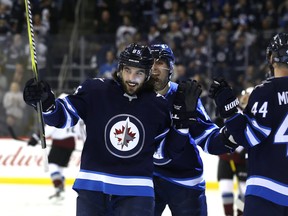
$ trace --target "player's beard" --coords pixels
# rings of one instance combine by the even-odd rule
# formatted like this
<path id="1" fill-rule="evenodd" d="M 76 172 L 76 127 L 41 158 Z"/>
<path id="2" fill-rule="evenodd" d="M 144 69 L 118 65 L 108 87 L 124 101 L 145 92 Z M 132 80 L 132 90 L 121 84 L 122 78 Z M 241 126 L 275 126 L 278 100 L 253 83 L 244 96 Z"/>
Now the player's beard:
<path id="1" fill-rule="evenodd" d="M 154 87 L 155 91 L 160 91 L 164 89 L 167 85 L 169 81 L 167 78 L 167 80 L 163 80 L 163 81 L 159 79 L 156 77 L 153 78 Z"/>
<path id="2" fill-rule="evenodd" d="M 135 90 L 131 88 L 128 84 L 124 83 L 123 79 L 120 73 L 115 72 L 112 76 L 114 79 L 116 81 L 121 84 L 121 85 L 123 89 L 127 94 L 132 96 L 139 93 L 140 92 L 148 91 L 149 92 L 153 92 L 154 90 L 154 85 L 152 80 L 150 79 L 147 80 L 149 81 L 144 81 L 144 83 L 138 84 L 135 85 Z M 150 84 L 150 80 L 152 81 Z M 137 85 L 137 90 L 136 88 Z"/>
<path id="3" fill-rule="evenodd" d="M 121 83 L 122 81 L 122 85 L 124 90 L 127 94 L 131 96 L 135 95 L 140 92 L 143 87 L 143 83 L 139 84 L 140 83 L 135 83 L 127 81 L 124 82 L 122 79 Z M 132 84 L 134 84 L 134 86 L 129 85 L 129 83 Z"/>

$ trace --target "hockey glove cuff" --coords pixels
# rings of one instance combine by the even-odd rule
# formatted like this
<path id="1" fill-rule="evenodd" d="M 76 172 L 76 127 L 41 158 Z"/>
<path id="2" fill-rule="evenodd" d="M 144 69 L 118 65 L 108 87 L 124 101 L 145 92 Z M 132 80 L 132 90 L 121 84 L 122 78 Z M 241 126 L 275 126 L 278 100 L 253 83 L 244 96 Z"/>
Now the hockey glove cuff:
<path id="1" fill-rule="evenodd" d="M 178 129 L 183 128 L 189 128 L 189 127 L 196 119 L 196 109 L 198 100 L 200 95 L 202 91 L 200 85 L 195 81 L 187 80 L 189 81 L 184 81 L 179 84 L 178 87 L 174 100 L 172 115 L 173 122 L 174 126 Z"/>

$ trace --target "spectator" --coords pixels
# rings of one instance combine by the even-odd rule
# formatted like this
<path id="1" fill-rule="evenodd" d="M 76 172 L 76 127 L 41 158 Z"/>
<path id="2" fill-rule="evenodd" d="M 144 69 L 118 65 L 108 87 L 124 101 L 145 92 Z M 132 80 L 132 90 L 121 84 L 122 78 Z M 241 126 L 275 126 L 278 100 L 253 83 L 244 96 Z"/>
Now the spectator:
<path id="1" fill-rule="evenodd" d="M 38 14 L 35 14 L 33 17 L 34 33 L 37 33 L 39 37 L 44 38 L 46 37 L 50 28 L 50 26 L 49 21 L 48 21 L 46 16 L 49 16 L 49 14 L 47 14 L 42 17 Z M 50 13 L 46 10 L 45 9 L 45 13 Z"/>
<path id="2" fill-rule="evenodd" d="M 203 11 L 199 9 L 195 11 L 195 17 L 193 25 L 192 35 L 195 37 L 196 37 L 202 33 L 205 28 L 207 28 L 207 19 L 205 17 L 204 11 Z"/>
<path id="3" fill-rule="evenodd" d="M 25 16 L 25 9 L 24 5 L 25 1 L 19 0 L 14 0 L 11 12 L 11 25 L 14 33 L 18 34 L 22 33 L 25 21 L 26 21 Z"/>
<path id="4" fill-rule="evenodd" d="M 244 37 L 240 37 L 237 41 L 235 41 L 232 51 L 230 55 L 231 61 L 231 65 L 233 65 L 233 67 L 231 67 L 231 81 L 238 85 L 240 84 L 239 81 L 243 78 L 247 61 L 249 60 L 244 57 L 246 57 L 245 52 L 245 45 L 244 41 L 245 41 Z"/>
<path id="5" fill-rule="evenodd" d="M 278 23 L 279 27 L 283 28 L 287 28 L 288 24 L 288 0 L 283 1 L 278 7 L 277 10 L 278 19 Z"/>
<path id="6" fill-rule="evenodd" d="M 166 14 L 168 15 L 169 21 L 170 22 L 178 21 L 180 16 L 180 11 L 179 2 L 175 1 L 172 1 L 171 8 Z"/>
<path id="7" fill-rule="evenodd" d="M 176 50 L 174 49 L 176 53 L 178 48 L 178 50 L 180 50 L 182 49 L 182 45 L 181 47 L 184 37 L 184 35 L 180 29 L 178 22 L 174 21 L 170 23 L 170 28 L 168 32 L 166 33 L 165 38 L 167 44 L 170 44 L 174 43 L 175 45 Z"/>
<path id="8" fill-rule="evenodd" d="M 8 36 L 11 34 L 12 34 L 12 29 L 10 23 L 10 17 L 9 13 L 8 13 L 5 5 L 1 2 L 0 5 L 0 43 L 2 43 L 6 41 Z"/>
<path id="9" fill-rule="evenodd" d="M 183 64 L 177 64 L 179 65 L 175 65 L 174 72 L 172 77 L 172 81 L 175 82 L 179 82 L 187 79 L 186 68 Z"/>
<path id="10" fill-rule="evenodd" d="M 161 38 L 160 32 L 157 27 L 156 25 L 152 25 L 149 27 L 148 38 L 148 42 L 149 44 L 158 43 L 162 41 L 163 41 L 162 36 Z"/>
<path id="11" fill-rule="evenodd" d="M 188 76 L 190 77 L 196 74 L 203 74 L 208 75 L 207 70 L 207 66 L 208 58 L 206 54 L 202 52 L 202 46 L 199 44 L 197 44 L 194 49 L 193 52 L 190 57 L 189 63 L 189 67 L 188 72 L 189 70 Z"/>
<path id="12" fill-rule="evenodd" d="M 20 92 L 20 87 L 18 83 L 16 82 L 12 82 L 10 86 L 10 87 L 9 91 L 4 94 L 3 101 L 3 105 L 6 112 L 6 121 L 9 133 L 10 133 L 13 138 L 17 138 L 17 137 L 16 133 L 20 131 L 21 121 L 23 117 L 24 111 L 24 109 L 26 105 L 24 101 L 23 100 L 23 95 L 21 90 Z"/>
<path id="13" fill-rule="evenodd" d="M 133 38 L 133 37 L 137 31 L 137 29 L 133 26 L 132 25 L 131 21 L 129 16 L 124 16 L 123 19 L 123 23 L 117 28 L 116 35 L 116 47 L 118 48 L 124 46 L 126 46 L 132 42 Z"/>
<path id="14" fill-rule="evenodd" d="M 7 61 L 5 67 L 6 71 L 12 73 L 15 71 L 15 66 L 18 62 L 19 63 L 23 64 L 27 62 L 28 55 L 30 58 L 29 51 L 25 53 L 25 45 L 24 45 L 22 36 L 19 34 L 14 34 L 12 38 L 12 42 L 11 46 L 9 43 L 8 45 L 4 52 L 5 53 L 7 57 Z"/>
<path id="15" fill-rule="evenodd" d="M 53 34 L 57 34 L 59 30 L 59 25 L 61 9 L 62 9 L 63 0 L 56 0 L 58 1 L 52 0 L 41 0 L 39 6 L 39 10 L 38 14 L 42 15 L 41 16 L 42 25 L 46 28 L 47 28 L 49 33 Z M 69 2 L 71 6 L 73 5 L 73 1 L 71 0 Z M 73 10 L 72 14 L 76 13 Z"/>
<path id="16" fill-rule="evenodd" d="M 167 15 L 165 14 L 160 14 L 157 24 L 157 26 L 161 34 L 166 34 L 169 30 L 169 20 Z"/>
<path id="17" fill-rule="evenodd" d="M 191 33 L 193 26 L 193 22 L 188 15 L 185 10 L 181 10 L 179 13 L 180 18 L 179 23 L 180 21 L 180 26 L 181 30 L 184 34 L 185 36 L 191 34 Z"/>
<path id="18" fill-rule="evenodd" d="M 108 10 L 103 10 L 101 14 L 100 20 L 96 20 L 94 21 L 95 29 L 95 33 L 100 34 L 104 34 L 106 37 L 109 34 L 115 34 L 116 30 L 115 22 L 111 19 L 110 11 Z"/>
<path id="19" fill-rule="evenodd" d="M 116 61 L 114 52 L 112 50 L 108 50 L 106 53 L 106 62 L 104 64 L 100 65 L 99 70 L 97 77 L 106 78 L 112 79 L 112 74 L 116 71 L 117 67 L 117 61 Z"/>
<path id="20" fill-rule="evenodd" d="M 212 58 L 213 64 L 213 68 L 212 75 L 213 77 L 217 77 L 221 76 L 222 77 L 228 77 L 226 78 L 230 80 L 230 70 L 229 66 L 230 62 L 230 58 L 229 53 L 231 49 L 230 48 L 230 44 L 228 40 L 227 39 L 227 35 L 225 34 L 220 34 L 216 36 L 216 39 L 215 44 L 212 51 L 212 55 L 213 59 Z"/>

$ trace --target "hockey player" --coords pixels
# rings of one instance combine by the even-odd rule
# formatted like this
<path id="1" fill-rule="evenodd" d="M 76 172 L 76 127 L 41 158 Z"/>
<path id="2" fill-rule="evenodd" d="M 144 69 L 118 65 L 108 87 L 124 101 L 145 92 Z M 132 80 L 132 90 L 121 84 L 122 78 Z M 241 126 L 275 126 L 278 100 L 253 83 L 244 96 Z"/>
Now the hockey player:
<path id="1" fill-rule="evenodd" d="M 191 121 L 188 111 L 193 112 L 195 102 L 198 98 L 200 93 L 198 86 L 191 82 L 183 83 L 177 92 L 175 108 L 173 112 L 174 120 L 171 128 L 170 106 L 164 98 L 154 92 L 153 88 L 149 88 L 146 82 L 149 78 L 153 60 L 150 49 L 146 46 L 131 44 L 120 53 L 118 68 L 113 80 L 97 79 L 89 79 L 79 86 L 73 95 L 69 95 L 63 99 L 55 100 L 48 84 L 43 81 L 37 84 L 32 80 L 28 81 L 24 89 L 24 99 L 26 103 L 34 107 L 37 101 L 42 100 L 44 120 L 47 124 L 61 128 L 74 126 L 81 117 L 86 125 L 87 137 L 82 151 L 80 171 L 72 187 L 78 192 L 77 203 L 77 216 L 86 216 L 107 215 L 110 209 L 114 215 L 127 215 L 150 216 L 154 215 L 154 191 L 152 178 L 153 174 L 153 154 L 156 146 L 160 144 L 167 144 L 166 152 L 172 159 L 183 151 L 183 142 L 187 141 L 188 137 L 181 128 L 187 128 Z M 182 143 L 172 145 L 173 141 L 165 143 L 165 136 L 177 137 Z"/>
<path id="2" fill-rule="evenodd" d="M 159 148 L 154 155 L 154 159 L 155 169 L 154 174 L 155 196 L 155 216 L 160 216 L 168 204 L 173 216 L 203 216 L 207 215 L 207 208 L 205 190 L 205 181 L 203 175 L 203 164 L 197 146 L 198 144 L 203 148 L 205 152 L 213 154 L 220 154 L 226 152 L 230 152 L 231 148 L 224 147 L 227 144 L 222 141 L 222 137 L 219 128 L 213 123 L 212 123 L 203 106 L 200 99 L 197 101 L 197 108 L 193 123 L 189 128 L 191 140 L 185 144 L 184 153 L 179 157 L 171 161 L 159 156 Z M 172 104 L 178 87 L 178 84 L 170 81 L 173 72 L 174 62 L 174 55 L 171 49 L 165 44 L 153 44 L 151 48 L 154 60 L 151 77 L 157 92 L 165 96 L 165 97 Z"/>
<path id="3" fill-rule="evenodd" d="M 237 210 L 237 216 L 243 216 L 243 211 L 242 206 L 244 206 L 244 195 L 246 188 L 247 170 L 245 154 L 246 156 L 246 151 L 241 145 L 232 153 L 230 153 L 219 155 L 219 159 L 217 173 L 217 178 L 219 182 L 219 188 L 221 193 L 223 208 L 224 206 L 224 212 L 226 216 L 234 216 L 234 203 L 236 204 Z M 253 87 L 250 87 L 242 91 L 239 97 L 239 106 L 242 110 L 247 106 L 249 96 L 253 89 Z M 234 176 L 238 184 L 238 197 L 236 198 L 236 202 L 234 202 Z M 218 124 L 215 122 L 218 126 L 223 126 L 223 118 L 217 118 Z"/>
<path id="4" fill-rule="evenodd" d="M 52 143 L 51 148 L 48 156 L 49 170 L 52 183 L 55 189 L 55 194 L 48 198 L 57 201 L 61 200 L 64 198 L 63 194 L 65 186 L 65 177 L 63 171 L 68 165 L 71 156 L 76 147 L 76 143 L 77 139 L 83 140 L 84 142 L 86 136 L 85 133 L 84 124 L 81 119 L 75 126 L 68 128 L 56 128 L 45 124 L 45 134 L 47 138 L 52 138 Z M 38 133 L 33 133 L 28 142 L 28 145 L 34 146 L 39 143 L 40 138 Z M 65 94 L 61 94 L 58 98 L 63 98 Z"/>
<path id="5" fill-rule="evenodd" d="M 75 149 L 76 143 L 76 139 L 80 138 L 76 132 L 79 123 L 71 128 L 64 128 L 64 129 L 52 127 L 47 125 L 45 127 L 45 136 L 52 139 L 52 145 L 48 157 L 50 176 L 55 190 L 55 194 L 49 197 L 49 199 L 56 198 L 56 200 L 63 199 L 62 192 L 64 192 L 65 181 L 65 177 L 63 173 L 63 169 L 67 167 L 72 154 Z M 38 134 L 34 133 L 30 138 L 28 142 L 28 145 L 34 146 L 38 143 L 40 139 Z"/>
<path id="6" fill-rule="evenodd" d="M 288 122 L 288 42 L 288 33 L 279 33 L 272 38 L 267 50 L 267 60 L 272 73 L 274 77 L 269 78 L 261 84 L 255 87 L 250 96 L 246 107 L 243 113 L 239 111 L 235 96 L 232 90 L 225 80 L 214 80 L 210 88 L 210 96 L 214 99 L 222 117 L 227 118 L 225 122 L 225 134 L 231 139 L 233 138 L 238 144 L 247 148 L 248 154 L 248 177 L 246 183 L 246 187 L 244 212 L 244 216 L 263 216 L 267 215 L 288 216 L 288 177 L 287 173 L 288 161 L 288 140 L 287 136 Z"/>

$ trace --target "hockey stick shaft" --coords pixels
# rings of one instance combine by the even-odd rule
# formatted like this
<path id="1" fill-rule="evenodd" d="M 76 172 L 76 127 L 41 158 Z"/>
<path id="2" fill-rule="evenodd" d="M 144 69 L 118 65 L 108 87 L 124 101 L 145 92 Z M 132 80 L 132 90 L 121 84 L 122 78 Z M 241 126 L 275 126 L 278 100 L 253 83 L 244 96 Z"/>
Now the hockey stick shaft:
<path id="1" fill-rule="evenodd" d="M 230 166 L 233 172 L 236 176 L 238 187 L 239 192 L 240 196 L 240 197 L 244 198 L 244 194 L 241 187 L 239 178 L 238 177 L 237 173 L 236 166 L 233 160 L 231 160 L 233 159 L 229 160 Z M 244 209 L 244 204 L 243 200 L 242 200 L 238 198 L 237 200 L 236 198 L 236 205 L 240 211 L 241 209 L 242 213 Z"/>
<path id="2" fill-rule="evenodd" d="M 37 65 L 36 50 L 35 46 L 34 33 L 32 19 L 32 15 L 31 11 L 30 2 L 29 0 L 25 0 L 26 17 L 27 23 L 27 29 L 29 42 L 30 54 L 31 62 L 32 66 L 32 70 L 35 76 L 36 81 L 38 82 L 39 80 L 39 75 Z M 41 101 L 40 103 L 39 101 L 37 104 L 37 114 L 40 131 L 40 136 L 41 144 L 43 151 L 44 169 L 47 173 L 48 169 L 48 159 L 46 151 L 46 143 L 44 126 L 43 113 L 42 115 L 43 110 Z"/>

